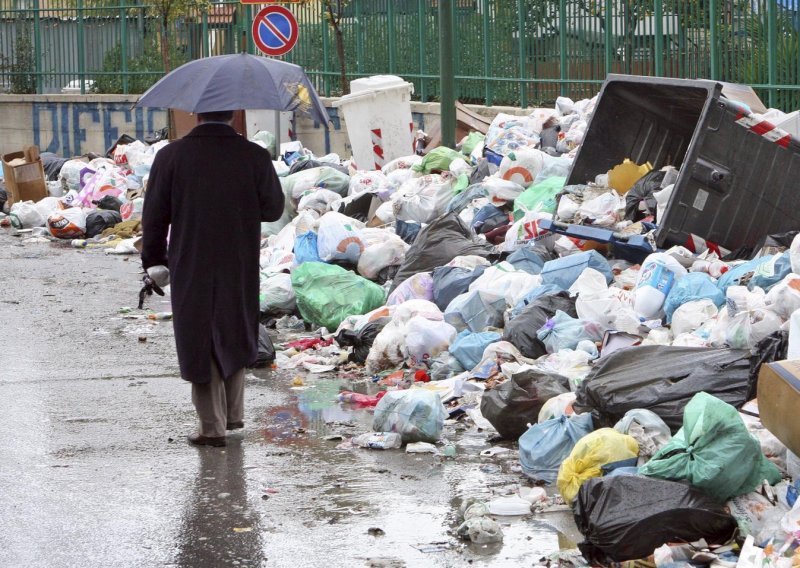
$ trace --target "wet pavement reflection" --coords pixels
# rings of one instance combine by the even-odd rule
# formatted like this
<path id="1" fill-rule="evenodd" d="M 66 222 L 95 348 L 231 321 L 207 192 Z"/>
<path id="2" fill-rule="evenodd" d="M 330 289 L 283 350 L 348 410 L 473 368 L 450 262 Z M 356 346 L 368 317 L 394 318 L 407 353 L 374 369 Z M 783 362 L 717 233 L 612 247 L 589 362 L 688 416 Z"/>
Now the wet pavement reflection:
<path id="1" fill-rule="evenodd" d="M 144 323 L 122 317 L 120 308 L 134 303 L 138 292 L 137 267 L 123 259 L 89 251 L 39 245 L 21 246 L 0 233 L 0 261 L 6 276 L 0 321 L 4 346 L 0 356 L 0 398 L 4 403 L 0 431 L 0 567 L 172 566 L 191 567 L 260 566 L 333 568 L 359 566 L 530 566 L 579 540 L 570 513 L 562 511 L 518 518 L 499 518 L 506 538 L 500 546 L 474 546 L 455 537 L 462 500 L 508 495 L 525 481 L 515 450 L 488 458 L 480 454 L 493 445 L 470 421 L 447 423 L 442 436 L 456 445 L 456 457 L 361 449 L 343 442 L 371 429 L 372 410 L 337 402 L 341 389 L 374 393 L 373 383 L 356 384 L 336 373 L 312 374 L 265 370 L 247 374 L 245 426 L 224 449 L 190 447 L 184 439 L 196 426 L 189 385 L 179 378 L 170 322 Z M 53 289 L 63 282 L 82 282 L 67 292 Z M 151 307 L 156 311 L 168 309 L 154 297 Z M 53 266 L 59 266 L 59 280 L 53 280 Z"/>

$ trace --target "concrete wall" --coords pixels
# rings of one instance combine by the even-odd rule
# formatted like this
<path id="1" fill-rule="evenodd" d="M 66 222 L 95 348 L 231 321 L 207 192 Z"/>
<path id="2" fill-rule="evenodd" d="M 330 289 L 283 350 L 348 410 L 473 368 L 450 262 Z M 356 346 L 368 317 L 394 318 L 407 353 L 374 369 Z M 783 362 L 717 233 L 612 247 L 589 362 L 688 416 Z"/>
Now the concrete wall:
<path id="1" fill-rule="evenodd" d="M 35 144 L 44 152 L 52 152 L 65 157 L 77 156 L 88 152 L 103 153 L 124 133 L 140 139 L 155 131 L 167 126 L 167 113 L 162 109 L 131 109 L 137 97 L 124 95 L 0 95 L 0 154 L 17 151 L 28 145 Z M 351 157 L 345 122 L 331 103 L 336 99 L 323 99 L 332 121 L 330 131 L 308 119 L 298 118 L 293 129 L 287 127 L 286 134 L 290 132 L 308 148 L 318 155 L 335 152 L 344 159 Z M 415 129 L 430 130 L 439 126 L 439 103 L 424 103 L 412 102 L 412 115 Z M 484 107 L 470 106 L 473 110 L 490 117 L 502 112 L 513 114 L 524 114 L 531 111 L 505 107 Z M 271 129 L 272 121 L 262 112 L 248 115 L 248 128 Z"/>

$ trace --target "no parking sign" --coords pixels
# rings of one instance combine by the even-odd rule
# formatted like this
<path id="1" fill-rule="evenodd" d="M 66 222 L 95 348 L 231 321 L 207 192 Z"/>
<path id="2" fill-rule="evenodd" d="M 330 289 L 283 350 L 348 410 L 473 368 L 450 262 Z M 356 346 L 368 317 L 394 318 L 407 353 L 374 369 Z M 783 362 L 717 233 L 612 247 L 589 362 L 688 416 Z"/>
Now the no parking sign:
<path id="1" fill-rule="evenodd" d="M 261 9 L 255 17 L 253 22 L 252 35 L 255 45 L 265 54 L 271 56 L 279 56 L 288 53 L 297 43 L 299 32 L 297 21 L 291 11 L 282 6 L 272 5 Z"/>

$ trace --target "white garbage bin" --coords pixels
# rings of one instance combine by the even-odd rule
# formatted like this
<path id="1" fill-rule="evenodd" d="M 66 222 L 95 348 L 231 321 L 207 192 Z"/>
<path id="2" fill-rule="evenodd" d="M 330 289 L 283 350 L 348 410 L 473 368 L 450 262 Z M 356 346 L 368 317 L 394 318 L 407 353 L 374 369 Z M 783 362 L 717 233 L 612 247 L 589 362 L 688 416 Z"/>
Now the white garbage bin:
<path id="1" fill-rule="evenodd" d="M 365 170 L 379 169 L 384 165 L 394 159 L 413 154 L 413 124 L 410 101 L 414 90 L 413 84 L 405 81 L 400 77 L 388 75 L 379 75 L 350 81 L 351 93 L 342 98 L 333 105 L 341 109 L 345 122 L 354 160 L 358 169 Z"/>

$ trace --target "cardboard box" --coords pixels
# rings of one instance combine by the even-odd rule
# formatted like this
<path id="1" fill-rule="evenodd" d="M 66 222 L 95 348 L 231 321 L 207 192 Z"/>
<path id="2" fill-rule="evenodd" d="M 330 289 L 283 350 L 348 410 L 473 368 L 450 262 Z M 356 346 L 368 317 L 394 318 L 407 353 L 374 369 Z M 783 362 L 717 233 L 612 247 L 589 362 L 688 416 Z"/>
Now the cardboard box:
<path id="1" fill-rule="evenodd" d="M 38 147 L 30 146 L 21 151 L 2 155 L 2 162 L 4 181 L 9 197 L 9 206 L 18 201 L 29 201 L 37 202 L 49 195 L 42 163 L 39 157 Z M 27 160 L 24 164 L 12 166 L 10 162 L 19 158 Z"/>
<path id="2" fill-rule="evenodd" d="M 800 360 L 774 362 L 762 365 L 759 375 L 758 386 L 758 405 L 761 423 L 793 453 L 800 455 L 800 403 Z"/>

